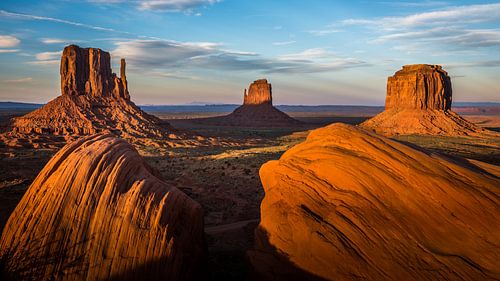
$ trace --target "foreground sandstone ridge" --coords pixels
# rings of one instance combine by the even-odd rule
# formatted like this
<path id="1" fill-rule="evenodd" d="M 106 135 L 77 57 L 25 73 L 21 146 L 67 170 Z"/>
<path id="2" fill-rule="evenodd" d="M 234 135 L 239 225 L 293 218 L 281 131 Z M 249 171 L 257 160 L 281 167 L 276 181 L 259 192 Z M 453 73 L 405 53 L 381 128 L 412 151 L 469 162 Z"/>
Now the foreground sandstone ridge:
<path id="1" fill-rule="evenodd" d="M 198 270 L 198 266 L 204 253 L 203 215 L 201 206 L 176 188 L 168 185 L 157 177 L 158 173 L 147 165 L 132 146 L 123 140 L 109 135 L 93 135 L 70 143 L 57 153 L 38 175 L 10 217 L 4 229 L 0 243 L 0 252 L 8 258 L 7 269 L 16 276 L 36 280 L 106 280 L 113 278 L 120 280 L 190 280 Z"/>
<path id="2" fill-rule="evenodd" d="M 361 126 L 386 136 L 418 134 L 433 135 L 472 135 L 489 132 L 464 119 L 451 110 L 452 96 L 452 89 L 451 80 L 447 72 L 443 70 L 441 66 L 437 65 L 415 64 L 417 65 L 406 65 L 392 76 L 388 78 L 385 111 L 362 123 Z"/>
<path id="3" fill-rule="evenodd" d="M 256 232 L 257 250 L 249 254 L 256 269 L 268 277 L 287 280 L 304 278 L 286 266 L 292 264 L 301 271 L 316 277 L 332 280 L 480 280 L 500 278 L 500 224 L 500 167 L 478 162 L 473 164 L 464 160 L 450 159 L 391 140 L 360 128 L 338 123 L 313 131 L 305 142 L 290 149 L 277 161 L 270 161 L 261 167 L 259 174 L 266 194 L 261 206 L 261 222 Z"/>
<path id="4" fill-rule="evenodd" d="M 244 95 L 243 105 L 237 108 L 230 114 L 226 116 L 211 118 L 206 118 L 200 122 L 213 125 L 224 126 L 262 127 L 278 127 L 300 125 L 299 121 L 292 118 L 283 112 L 274 107 L 272 103 L 272 85 L 265 79 L 259 79 L 250 84 L 248 91 L 245 88 Z"/>
<path id="5" fill-rule="evenodd" d="M 61 83 L 61 95 L 44 106 L 24 116 L 14 119 L 11 125 L 13 133 L 30 134 L 37 134 L 61 136 L 74 136 L 94 134 L 100 132 L 110 132 L 130 140 L 134 138 L 163 138 L 168 136 L 170 127 L 166 124 L 161 124 L 161 120 L 144 112 L 131 101 L 125 71 L 125 60 L 121 59 L 121 77 L 117 77 L 116 74 L 112 73 L 109 53 L 96 48 L 81 48 L 75 45 L 66 46 L 62 54 L 60 67 Z"/>

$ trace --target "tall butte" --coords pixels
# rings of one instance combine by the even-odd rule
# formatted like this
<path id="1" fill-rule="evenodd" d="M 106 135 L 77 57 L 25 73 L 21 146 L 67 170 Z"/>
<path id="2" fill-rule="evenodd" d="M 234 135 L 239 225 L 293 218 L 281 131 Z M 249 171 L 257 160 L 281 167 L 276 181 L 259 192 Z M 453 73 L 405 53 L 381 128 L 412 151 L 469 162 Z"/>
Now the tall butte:
<path id="1" fill-rule="evenodd" d="M 402 70 L 397 71 L 394 75 L 388 78 L 385 110 L 381 113 L 361 124 L 365 128 L 386 136 L 415 134 L 436 135 L 469 135 L 487 131 L 467 121 L 451 110 L 452 98 L 452 84 L 447 72 L 438 65 L 417 64 L 403 66 Z"/>
<path id="2" fill-rule="evenodd" d="M 292 118 L 283 112 L 274 107 L 272 101 L 272 85 L 265 79 L 259 79 L 250 84 L 249 88 L 244 90 L 244 96 L 243 105 L 237 108 L 230 114 L 226 116 L 204 119 L 203 123 L 209 123 L 218 125 L 229 126 L 260 127 L 275 127 L 295 125 L 300 125 L 299 121 Z"/>
<path id="3" fill-rule="evenodd" d="M 56 136 L 63 136 L 67 138 L 107 131 L 130 140 L 138 137 L 161 138 L 167 135 L 168 124 L 162 124 L 160 119 L 144 112 L 131 101 L 125 71 L 126 64 L 125 60 L 121 59 L 120 77 L 112 72 L 109 53 L 97 48 L 81 48 L 75 45 L 65 46 L 61 59 L 60 69 L 61 83 L 61 95 L 44 106 L 24 116 L 12 120 L 11 125 L 12 132 L 19 134 L 32 134 Z"/>

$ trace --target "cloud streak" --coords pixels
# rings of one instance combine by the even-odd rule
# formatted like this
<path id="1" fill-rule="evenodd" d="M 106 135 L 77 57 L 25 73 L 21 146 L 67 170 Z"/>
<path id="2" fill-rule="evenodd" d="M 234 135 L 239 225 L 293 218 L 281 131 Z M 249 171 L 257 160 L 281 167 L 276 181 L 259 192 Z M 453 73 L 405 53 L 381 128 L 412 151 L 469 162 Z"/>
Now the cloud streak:
<path id="1" fill-rule="evenodd" d="M 336 71 L 354 67 L 368 66 L 369 64 L 360 60 L 349 58 L 340 58 L 324 49 L 319 48 L 306 50 L 299 53 L 284 55 L 274 58 L 266 58 L 254 53 L 225 50 L 222 44 L 206 42 L 180 42 L 164 40 L 135 40 L 116 43 L 117 48 L 111 53 L 115 56 L 126 57 L 130 66 L 143 70 L 149 70 L 158 73 L 162 70 L 169 74 L 171 70 L 205 70 L 209 69 L 225 71 L 259 71 L 263 73 L 310 73 Z"/>
<path id="2" fill-rule="evenodd" d="M 98 26 L 77 22 L 61 19 L 50 17 L 27 14 L 10 12 L 4 10 L 0 10 L 0 17 L 15 19 L 22 20 L 30 20 L 45 21 L 52 22 L 69 25 L 90 29 L 100 31 L 113 32 L 117 33 L 130 34 L 129 32 L 115 30 L 115 29 Z"/>
<path id="3" fill-rule="evenodd" d="M 15 47 L 19 45 L 21 41 L 17 38 L 13 36 L 7 35 L 0 35 L 0 48 L 10 48 Z"/>

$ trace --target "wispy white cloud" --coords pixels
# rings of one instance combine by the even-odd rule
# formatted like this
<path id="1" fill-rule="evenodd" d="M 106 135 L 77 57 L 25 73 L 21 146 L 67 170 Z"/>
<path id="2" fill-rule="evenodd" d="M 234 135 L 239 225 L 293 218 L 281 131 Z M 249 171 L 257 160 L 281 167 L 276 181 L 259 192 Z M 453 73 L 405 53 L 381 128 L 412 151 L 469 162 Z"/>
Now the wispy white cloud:
<path id="1" fill-rule="evenodd" d="M 42 38 L 41 41 L 42 43 L 47 44 L 62 44 L 68 42 L 68 40 L 53 38 Z"/>
<path id="2" fill-rule="evenodd" d="M 377 44 L 396 44 L 391 49 L 411 53 L 420 53 L 427 52 L 437 46 L 448 48 L 449 52 L 466 50 L 481 47 L 495 47 L 500 46 L 500 29 L 491 27 L 487 28 L 483 27 L 485 23 L 500 23 L 500 3 L 493 4 L 472 5 L 464 6 L 455 6 L 428 12 L 413 14 L 406 16 L 376 18 L 372 19 L 348 19 L 344 20 L 339 24 L 346 25 L 356 25 L 370 30 L 375 37 L 367 42 Z"/>
<path id="3" fill-rule="evenodd" d="M 34 79 L 31 77 L 23 77 L 25 78 L 11 79 L 5 80 L 2 82 L 7 83 L 26 83 L 31 81 Z"/>
<path id="4" fill-rule="evenodd" d="M 279 46 L 281 46 L 293 44 L 297 42 L 295 40 L 291 40 L 289 41 L 283 41 L 277 42 L 273 42 L 272 45 Z"/>
<path id="5" fill-rule="evenodd" d="M 0 53 L 15 53 L 20 51 L 17 49 L 0 49 Z"/>
<path id="6" fill-rule="evenodd" d="M 285 55 L 274 58 L 265 58 L 258 54 L 247 52 L 224 50 L 223 45 L 218 43 L 202 42 L 181 42 L 162 40 L 134 40 L 115 43 L 118 47 L 111 53 L 115 56 L 126 57 L 131 67 L 159 73 L 172 73 L 172 70 L 184 70 L 189 71 L 195 69 L 207 70 L 212 69 L 227 71 L 259 71 L 263 73 L 307 73 L 335 71 L 353 67 L 368 66 L 366 62 L 354 59 L 335 57 L 333 53 L 321 48 L 309 49 L 299 53 Z"/>
<path id="7" fill-rule="evenodd" d="M 145 10 L 151 10 L 173 12 L 180 12 L 191 11 L 196 8 L 198 8 L 202 6 L 211 5 L 215 3 L 219 2 L 219 0 L 147 0 L 139 1 L 139 8 Z"/>
<path id="8" fill-rule="evenodd" d="M 53 60 L 59 58 L 61 55 L 61 51 L 56 51 L 52 52 L 42 52 L 35 55 L 37 56 L 35 56 L 37 60 Z"/>
<path id="9" fill-rule="evenodd" d="M 388 30 L 397 30 L 425 26 L 442 26 L 446 24 L 450 24 L 455 25 L 459 24 L 476 23 L 497 21 L 500 17 L 500 3 L 491 4 L 473 5 L 451 7 L 435 11 L 414 14 L 406 16 L 392 17 L 386 17 L 375 19 L 347 19 L 342 21 L 342 24 L 347 25 L 368 25 L 377 28 L 382 28 Z"/>
<path id="10" fill-rule="evenodd" d="M 336 33 L 342 32 L 341 28 L 340 30 L 336 25 L 328 25 L 324 27 L 325 28 L 314 30 L 310 30 L 307 32 L 315 36 L 324 36 Z"/>
<path id="11" fill-rule="evenodd" d="M 15 47 L 19 45 L 21 41 L 17 38 L 13 36 L 9 35 L 0 35 L 0 48 L 10 48 Z"/>
<path id="12" fill-rule="evenodd" d="M 22 20 L 31 20 L 46 21 L 64 24 L 69 25 L 86 28 L 95 30 L 119 33 L 130 34 L 129 32 L 115 30 L 115 29 L 104 27 L 87 24 L 68 20 L 50 17 L 19 13 L 9 12 L 4 10 L 0 10 L 0 17 L 15 19 Z"/>

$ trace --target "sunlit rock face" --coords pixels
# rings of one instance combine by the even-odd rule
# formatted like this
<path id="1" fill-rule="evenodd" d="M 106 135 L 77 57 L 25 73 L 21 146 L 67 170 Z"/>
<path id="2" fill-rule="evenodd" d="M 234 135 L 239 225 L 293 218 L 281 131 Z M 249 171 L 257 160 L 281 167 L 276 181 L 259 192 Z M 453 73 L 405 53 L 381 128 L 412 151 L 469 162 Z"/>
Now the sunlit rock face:
<path id="1" fill-rule="evenodd" d="M 451 109 L 452 93 L 451 80 L 447 72 L 443 70 L 441 66 L 435 65 L 418 64 L 416 65 L 409 65 L 403 66 L 402 70 L 397 71 L 394 75 L 388 78 L 387 87 L 387 92 L 385 108 L 401 110 L 408 109 L 424 109 L 447 110 Z"/>
<path id="2" fill-rule="evenodd" d="M 165 130 L 169 124 L 163 124 L 165 128 L 160 126 L 161 120 L 144 112 L 131 101 L 125 71 L 126 64 L 124 59 L 121 60 L 120 78 L 111 71 L 110 53 L 96 48 L 81 48 L 75 45 L 66 46 L 62 54 L 60 67 L 61 83 L 61 95 L 41 108 L 19 118 L 15 118 L 11 124 L 12 131 L 23 134 L 43 134 L 63 136 L 86 135 L 107 131 L 128 139 L 135 137 L 164 137 L 169 134 Z"/>
<path id="3" fill-rule="evenodd" d="M 0 252 L 7 261 L 4 266 L 9 273 L 24 280 L 191 280 L 199 270 L 199 265 L 205 254 L 202 207 L 179 190 L 161 180 L 157 172 L 148 166 L 132 146 L 123 140 L 109 135 L 95 135 L 80 139 L 67 145 L 50 160 L 29 188 L 7 222 L 0 241 Z"/>
<path id="4" fill-rule="evenodd" d="M 296 126 L 301 124 L 299 121 L 292 118 L 283 112 L 274 107 L 272 101 L 272 85 L 265 79 L 259 79 L 250 84 L 248 91 L 245 89 L 244 94 L 243 105 L 237 108 L 230 114 L 226 116 L 214 118 L 210 118 L 204 121 L 204 123 L 225 126 L 261 127 L 271 127 Z"/>
<path id="5" fill-rule="evenodd" d="M 244 105 L 272 104 L 272 86 L 268 83 L 267 79 L 259 79 L 250 84 L 248 91 L 245 89 L 244 98 Z"/>
<path id="6" fill-rule="evenodd" d="M 403 66 L 402 70 L 397 71 L 394 75 L 388 78 L 385 111 L 360 124 L 365 128 L 386 136 L 419 134 L 420 135 L 474 135 L 480 133 L 491 133 L 467 121 L 451 110 L 452 98 L 452 89 L 451 80 L 447 72 L 443 70 L 441 66 L 437 65 L 416 64 Z"/>
<path id="7" fill-rule="evenodd" d="M 261 207 L 261 221 L 256 233 L 256 250 L 249 253 L 254 267 L 262 276 L 272 280 L 483 280 L 499 278 L 500 274 L 500 227 L 498 223 L 500 216 L 500 171 L 498 167 L 480 162 L 446 158 L 421 149 L 414 148 L 357 127 L 338 123 L 311 132 L 306 141 L 288 150 L 279 160 L 265 163 L 259 171 L 265 194 Z"/>

